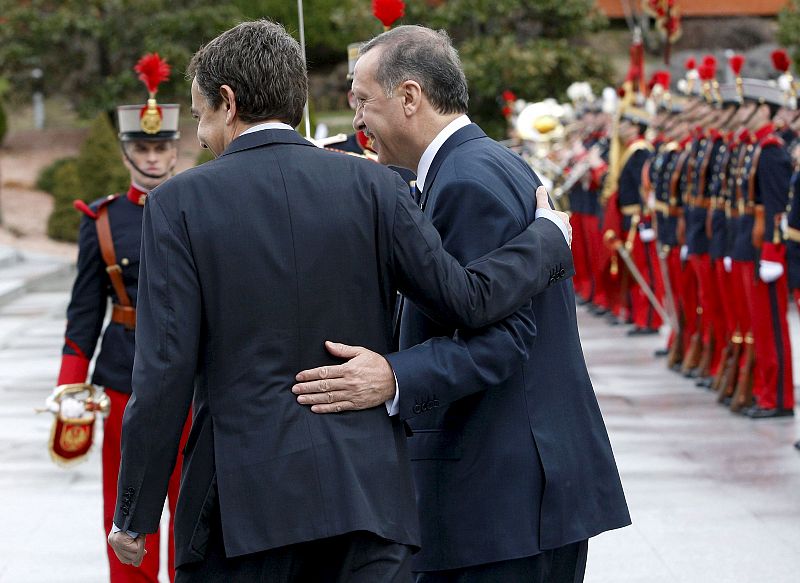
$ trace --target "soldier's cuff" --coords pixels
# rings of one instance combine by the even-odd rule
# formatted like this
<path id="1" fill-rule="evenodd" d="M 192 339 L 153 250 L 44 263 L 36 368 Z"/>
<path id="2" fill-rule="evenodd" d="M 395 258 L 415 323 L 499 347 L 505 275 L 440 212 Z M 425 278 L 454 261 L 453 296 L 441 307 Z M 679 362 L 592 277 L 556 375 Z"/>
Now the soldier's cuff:
<path id="1" fill-rule="evenodd" d="M 63 354 L 62 358 L 60 370 L 56 385 L 76 383 L 82 383 L 86 381 L 89 365 L 89 360 L 80 356 L 68 354 Z"/>

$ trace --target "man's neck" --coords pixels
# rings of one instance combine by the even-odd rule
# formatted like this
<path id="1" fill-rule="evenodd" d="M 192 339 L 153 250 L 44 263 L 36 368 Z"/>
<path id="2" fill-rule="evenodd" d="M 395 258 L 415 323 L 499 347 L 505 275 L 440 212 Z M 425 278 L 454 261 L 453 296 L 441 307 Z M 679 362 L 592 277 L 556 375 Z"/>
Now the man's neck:
<path id="1" fill-rule="evenodd" d="M 248 130 L 257 126 L 268 123 L 286 123 L 276 119 L 270 119 L 247 123 L 242 121 L 237 117 L 231 125 L 231 136 L 225 145 L 226 149 L 228 145 Z"/>
<path id="2" fill-rule="evenodd" d="M 412 164 L 409 168 L 413 170 L 418 168 L 422 155 L 428 147 L 445 128 L 453 121 L 464 114 L 459 113 L 443 115 L 432 112 L 432 115 L 427 116 L 418 125 L 418 130 L 415 134 L 415 142 L 413 150 L 415 156 L 408 163 Z"/>

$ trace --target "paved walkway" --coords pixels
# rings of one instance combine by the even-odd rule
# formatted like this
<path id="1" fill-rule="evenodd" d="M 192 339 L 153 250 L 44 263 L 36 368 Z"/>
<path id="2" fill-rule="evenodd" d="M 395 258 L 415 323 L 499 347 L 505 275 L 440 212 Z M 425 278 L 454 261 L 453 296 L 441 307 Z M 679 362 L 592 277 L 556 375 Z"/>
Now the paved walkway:
<path id="1" fill-rule="evenodd" d="M 735 416 L 715 404 L 711 394 L 670 371 L 650 355 L 660 344 L 659 338 L 627 339 L 622 328 L 613 328 L 579 310 L 584 348 L 616 453 L 635 525 L 591 540 L 586 583 L 748 583 L 752 582 L 795 583 L 800 580 L 800 454 L 790 446 L 800 435 L 800 424 L 793 419 L 754 421 Z M 51 422 L 49 415 L 33 415 L 33 408 L 41 406 L 57 375 L 69 278 L 64 276 L 42 281 L 0 308 L 0 583 L 100 583 L 108 580 L 101 512 L 99 449 L 95 449 L 87 462 L 65 469 L 52 464 L 45 448 Z M 796 347 L 800 345 L 800 324 L 793 313 L 792 325 Z"/>

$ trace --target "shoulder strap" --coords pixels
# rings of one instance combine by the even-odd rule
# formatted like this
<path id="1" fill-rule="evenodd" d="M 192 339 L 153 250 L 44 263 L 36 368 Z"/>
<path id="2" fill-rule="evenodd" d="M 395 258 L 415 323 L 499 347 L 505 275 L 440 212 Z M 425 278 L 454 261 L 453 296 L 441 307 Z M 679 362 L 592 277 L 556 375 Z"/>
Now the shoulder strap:
<path id="1" fill-rule="evenodd" d="M 761 154 L 763 150 L 762 146 L 758 145 L 753 153 L 753 156 L 751 170 L 749 178 L 748 191 L 748 203 L 755 204 L 755 180 L 758 169 L 758 165 Z"/>
<path id="2" fill-rule="evenodd" d="M 122 276 L 121 269 L 117 262 L 113 242 L 108 215 L 108 209 L 105 204 L 98 209 L 97 214 L 96 225 L 99 245 L 103 259 L 107 266 L 106 269 L 118 299 L 120 305 L 131 308 L 132 304 L 126 290 Z"/>

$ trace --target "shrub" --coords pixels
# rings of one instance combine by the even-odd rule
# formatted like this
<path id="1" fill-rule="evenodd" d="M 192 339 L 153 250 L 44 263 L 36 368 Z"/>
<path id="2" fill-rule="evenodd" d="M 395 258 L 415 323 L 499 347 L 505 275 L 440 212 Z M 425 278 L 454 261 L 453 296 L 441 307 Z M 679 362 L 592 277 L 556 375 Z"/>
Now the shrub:
<path id="1" fill-rule="evenodd" d="M 81 193 L 82 184 L 79 177 L 77 161 L 73 159 L 63 161 L 53 173 L 53 189 L 50 191 L 54 199 L 54 208 L 48 220 L 47 232 L 49 237 L 56 240 L 75 242 L 78 238 L 78 229 L 80 221 L 82 215 L 74 209 L 72 202 L 77 198 L 82 198 Z"/>

